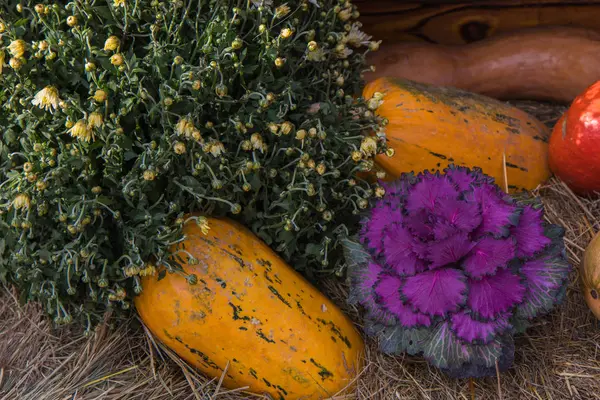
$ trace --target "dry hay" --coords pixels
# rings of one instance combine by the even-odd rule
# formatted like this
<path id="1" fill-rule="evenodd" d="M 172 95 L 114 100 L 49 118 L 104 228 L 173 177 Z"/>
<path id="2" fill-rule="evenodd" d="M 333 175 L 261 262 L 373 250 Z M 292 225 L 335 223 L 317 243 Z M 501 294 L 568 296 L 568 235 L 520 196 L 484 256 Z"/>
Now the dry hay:
<path id="1" fill-rule="evenodd" d="M 166 349 L 146 335 L 136 319 L 114 322 L 117 327 L 112 330 L 103 325 L 90 339 L 83 339 L 74 328 L 53 330 L 39 308 L 34 305 L 19 306 L 12 290 L 0 289 L 0 400 L 151 400 L 169 399 L 180 400 L 227 400 L 261 398 L 239 391 L 229 392 L 221 387 L 218 380 L 209 380 L 197 373 Z M 600 399 L 600 363 L 599 350 L 600 330 L 597 322 L 587 308 L 581 294 L 577 268 L 572 272 L 566 301 L 550 315 L 541 319 L 524 334 L 517 337 L 515 366 L 500 376 L 472 381 L 449 379 L 417 357 L 403 356 L 386 356 L 378 352 L 376 343 L 367 340 L 366 367 L 359 377 L 356 393 L 345 398 L 394 400 L 409 399 Z M 578 198 L 562 183 L 555 179 L 537 191 L 546 206 L 546 218 L 565 227 L 568 253 L 574 266 L 578 266 L 587 243 L 600 228 L 600 200 Z M 330 281 L 321 289 L 343 308 L 360 327 L 361 321 L 358 310 L 345 305 L 345 287 L 342 283 Z M 523 102 L 518 106 L 536 115 L 550 126 L 556 121 L 558 110 L 554 107 Z"/>

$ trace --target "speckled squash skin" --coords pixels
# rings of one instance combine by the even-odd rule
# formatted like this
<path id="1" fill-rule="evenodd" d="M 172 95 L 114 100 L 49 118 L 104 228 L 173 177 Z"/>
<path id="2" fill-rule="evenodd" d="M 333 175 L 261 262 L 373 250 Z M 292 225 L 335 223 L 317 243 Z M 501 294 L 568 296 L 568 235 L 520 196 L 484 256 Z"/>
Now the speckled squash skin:
<path id="1" fill-rule="evenodd" d="M 143 322 L 155 336 L 184 359 L 208 376 L 219 378 L 229 363 L 223 386 L 229 388 L 249 387 L 248 391 L 261 394 L 266 392 L 274 399 L 326 399 L 345 389 L 352 388 L 353 381 L 361 369 L 364 352 L 364 342 L 350 320 L 335 305 L 280 258 L 265 243 L 244 227 L 228 219 L 208 218 L 210 229 L 205 236 L 193 220 L 184 225 L 185 249 L 200 261 L 195 265 L 183 264 L 185 272 L 197 274 L 198 283 L 192 286 L 179 274 L 168 274 L 161 281 L 155 276 L 142 279 L 143 291 L 135 300 L 135 306 Z"/>
<path id="2" fill-rule="evenodd" d="M 382 153 L 375 158 L 376 164 L 387 172 L 387 180 L 396 179 L 403 173 L 427 170 L 440 170 L 451 164 L 481 168 L 483 172 L 493 177 L 498 185 L 503 188 L 508 187 L 509 192 L 533 189 L 547 180 L 551 175 L 548 165 L 548 145 L 549 129 L 535 118 L 516 108 L 488 97 L 448 87 L 438 87 L 402 79 L 382 77 L 368 83 L 363 90 L 364 98 L 371 98 L 376 91 L 384 94 L 383 103 L 375 112 L 389 121 L 385 131 L 389 147 L 396 152 L 391 158 Z M 506 183 L 504 173 L 504 155 L 506 159 Z"/>

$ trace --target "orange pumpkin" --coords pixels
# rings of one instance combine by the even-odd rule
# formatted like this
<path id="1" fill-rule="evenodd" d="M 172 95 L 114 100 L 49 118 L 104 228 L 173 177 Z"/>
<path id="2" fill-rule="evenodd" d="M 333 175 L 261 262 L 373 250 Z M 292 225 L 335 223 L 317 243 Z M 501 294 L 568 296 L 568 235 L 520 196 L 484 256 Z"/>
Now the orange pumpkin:
<path id="1" fill-rule="evenodd" d="M 226 388 L 248 387 L 253 393 L 268 394 L 275 399 L 325 399 L 350 386 L 362 366 L 364 343 L 354 326 L 341 310 L 281 259 L 263 242 L 243 226 L 228 219 L 208 218 L 209 230 L 205 235 L 193 219 L 185 224 L 184 231 L 186 238 L 183 242 L 186 251 L 199 261 L 196 265 L 186 263 L 182 265 L 186 273 L 197 275 L 198 283 L 191 286 L 182 274 L 168 273 L 161 281 L 155 277 L 145 277 L 142 282 L 143 292 L 135 299 L 135 305 L 142 320 L 154 335 L 188 362 L 210 377 L 220 378 L 229 363 L 223 383 Z"/>
<path id="2" fill-rule="evenodd" d="M 583 288 L 583 293 L 588 306 L 596 318 L 600 320 L 600 233 L 598 233 L 585 250 L 583 262 L 580 265 L 580 276 Z"/>
<path id="3" fill-rule="evenodd" d="M 451 164 L 482 168 L 483 172 L 493 177 L 500 186 L 512 191 L 535 188 L 551 176 L 547 163 L 549 129 L 535 118 L 516 108 L 488 97 L 448 87 L 438 87 L 397 78 L 377 78 L 365 86 L 363 96 L 369 100 L 377 91 L 383 95 L 383 102 L 375 112 L 388 120 L 386 134 L 388 146 L 394 150 L 392 158 L 382 153 L 375 158 L 376 164 L 386 171 L 389 180 L 395 179 L 405 172 L 441 169 Z"/>

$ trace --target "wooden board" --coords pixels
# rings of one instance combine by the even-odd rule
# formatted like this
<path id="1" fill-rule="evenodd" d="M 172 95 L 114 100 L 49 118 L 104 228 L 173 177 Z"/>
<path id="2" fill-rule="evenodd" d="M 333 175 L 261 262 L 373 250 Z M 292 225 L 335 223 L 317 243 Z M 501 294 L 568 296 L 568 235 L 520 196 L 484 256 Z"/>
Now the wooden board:
<path id="1" fill-rule="evenodd" d="M 425 41 L 444 44 L 462 44 L 480 40 L 498 33 L 536 26 L 563 25 L 577 26 L 600 30 L 600 1 L 529 0 L 510 1 L 502 0 L 457 1 L 449 0 L 432 0 L 409 3 L 399 0 L 354 0 L 361 14 L 360 20 L 363 24 L 363 30 L 377 40 L 390 41 Z"/>

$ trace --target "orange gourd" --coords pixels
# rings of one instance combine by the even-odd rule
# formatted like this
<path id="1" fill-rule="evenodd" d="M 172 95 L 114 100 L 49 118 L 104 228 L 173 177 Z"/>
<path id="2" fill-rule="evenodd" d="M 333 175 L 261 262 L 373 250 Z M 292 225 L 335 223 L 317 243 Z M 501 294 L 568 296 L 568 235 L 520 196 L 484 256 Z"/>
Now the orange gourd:
<path id="1" fill-rule="evenodd" d="M 240 224 L 226 219 L 208 218 L 209 230 L 205 235 L 192 219 L 184 225 L 184 249 L 199 261 L 195 266 L 188 263 L 182 265 L 187 274 L 196 274 L 199 282 L 191 286 L 182 274 L 168 273 L 160 281 L 156 276 L 142 278 L 143 292 L 135 299 L 135 306 L 143 322 L 155 336 L 184 359 L 207 375 L 218 379 L 228 366 L 223 383 L 224 387 L 231 388 L 248 387 L 252 393 L 268 394 L 274 399 L 325 399 L 351 385 L 362 365 L 364 343 L 354 326 L 341 310 L 281 259 L 261 240 Z"/>
<path id="2" fill-rule="evenodd" d="M 589 308 L 597 319 L 600 319 L 600 234 L 599 232 L 589 244 L 585 251 L 583 261 L 580 265 L 580 277 L 583 289 L 584 298 Z"/>
<path id="3" fill-rule="evenodd" d="M 379 154 L 375 159 L 375 163 L 386 172 L 389 180 L 397 178 L 405 172 L 442 169 L 451 164 L 481 168 L 483 172 L 493 177 L 502 188 L 508 188 L 509 192 L 534 189 L 551 176 L 548 165 L 548 143 L 549 129 L 538 120 L 517 108 L 488 97 L 448 87 L 438 87 L 407 80 L 383 77 L 376 79 L 365 86 L 363 96 L 369 100 L 377 91 L 383 95 L 383 102 L 375 112 L 381 116 L 387 118 L 389 122 L 385 129 L 388 145 L 393 151 L 394 155 Z"/>

